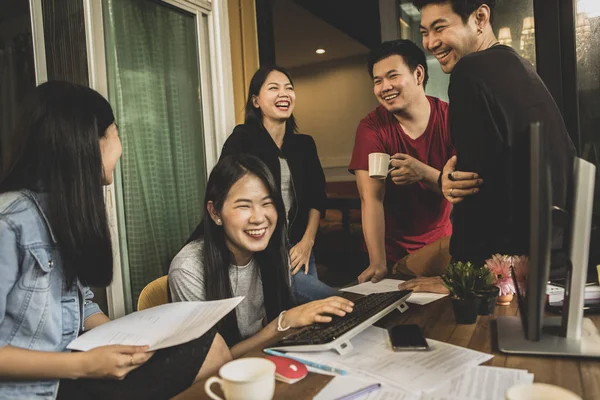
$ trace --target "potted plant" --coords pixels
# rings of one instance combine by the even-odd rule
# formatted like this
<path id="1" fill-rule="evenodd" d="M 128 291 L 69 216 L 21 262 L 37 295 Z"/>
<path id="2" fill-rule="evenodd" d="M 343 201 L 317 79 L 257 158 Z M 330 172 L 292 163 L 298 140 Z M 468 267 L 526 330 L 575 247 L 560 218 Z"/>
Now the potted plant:
<path id="1" fill-rule="evenodd" d="M 515 291 L 515 289 L 511 273 L 511 267 L 514 257 L 506 255 L 494 254 L 490 259 L 486 260 L 486 266 L 491 272 L 494 280 L 494 284 L 499 290 L 499 294 L 497 304 L 503 306 L 509 305 L 513 298 Z"/>
<path id="2" fill-rule="evenodd" d="M 446 271 L 442 276 L 444 286 L 449 290 L 453 307 L 455 317 L 457 324 L 472 324 L 476 322 L 477 316 L 477 301 L 474 290 L 477 277 L 477 269 L 469 262 L 464 263 L 460 262 L 450 263 Z"/>
<path id="3" fill-rule="evenodd" d="M 478 301 L 478 307 L 477 311 L 479 315 L 489 315 L 493 314 L 499 293 L 499 288 L 494 285 L 494 277 L 491 271 L 486 265 L 483 265 L 477 269 L 477 274 L 474 291 Z"/>

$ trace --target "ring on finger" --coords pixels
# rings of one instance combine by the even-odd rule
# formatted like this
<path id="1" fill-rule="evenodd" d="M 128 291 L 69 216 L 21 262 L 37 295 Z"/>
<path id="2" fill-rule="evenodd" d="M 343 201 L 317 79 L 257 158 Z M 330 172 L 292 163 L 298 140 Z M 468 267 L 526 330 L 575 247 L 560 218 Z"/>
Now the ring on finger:
<path id="1" fill-rule="evenodd" d="M 452 181 L 456 181 L 456 179 L 454 175 L 454 171 L 449 173 L 448 174 L 448 179 Z"/>
<path id="2" fill-rule="evenodd" d="M 451 188 L 449 192 L 449 194 L 452 198 L 453 196 L 453 189 L 455 188 Z"/>
<path id="3" fill-rule="evenodd" d="M 133 366 L 135 365 L 134 359 L 134 356 L 132 355 L 131 354 L 130 365 Z"/>

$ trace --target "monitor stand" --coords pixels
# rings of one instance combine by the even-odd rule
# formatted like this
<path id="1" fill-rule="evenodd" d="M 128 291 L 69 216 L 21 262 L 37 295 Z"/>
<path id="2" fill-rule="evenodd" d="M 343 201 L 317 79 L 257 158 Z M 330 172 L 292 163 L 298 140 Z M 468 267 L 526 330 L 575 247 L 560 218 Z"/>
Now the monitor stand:
<path id="1" fill-rule="evenodd" d="M 544 318 L 542 332 L 539 341 L 531 341 L 526 339 L 522 326 L 521 318 L 517 316 L 512 317 L 498 317 L 496 320 L 497 324 L 498 340 L 499 350 L 505 353 L 514 354 L 547 355 L 600 358 L 600 335 L 594 323 L 588 318 L 582 318 L 581 335 L 580 339 L 575 339 L 559 336 L 562 324 L 561 317 L 548 317 Z"/>
<path id="2" fill-rule="evenodd" d="M 528 340 L 525 335 L 521 318 L 518 316 L 497 318 L 498 343 L 500 351 L 511 354 L 549 355 L 600 358 L 600 335 L 594 323 L 588 318 L 583 318 L 583 312 L 590 238 L 595 176 L 595 165 L 576 157 L 574 165 L 574 193 L 569 252 L 571 262 L 568 266 L 562 317 L 547 317 L 543 319 L 542 330 L 539 341 Z M 543 312 L 544 304 L 539 302 L 540 312 Z"/>

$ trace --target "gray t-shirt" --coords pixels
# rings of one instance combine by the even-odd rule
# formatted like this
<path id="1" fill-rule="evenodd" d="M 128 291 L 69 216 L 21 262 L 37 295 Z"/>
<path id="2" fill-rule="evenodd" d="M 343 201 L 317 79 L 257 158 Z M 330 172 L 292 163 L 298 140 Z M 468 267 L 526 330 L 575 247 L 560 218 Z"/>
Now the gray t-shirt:
<path id="1" fill-rule="evenodd" d="M 260 270 L 253 257 L 250 262 L 244 266 L 229 265 L 229 276 L 233 293 L 233 296 L 246 296 L 236 308 L 237 323 L 242 338 L 245 339 L 257 333 L 263 326 L 266 316 Z M 173 301 L 206 301 L 203 259 L 202 256 L 203 240 L 197 240 L 186 245 L 176 256 L 171 263 L 169 273 L 168 281 Z"/>
<path id="2" fill-rule="evenodd" d="M 281 192 L 285 208 L 286 216 L 288 216 L 293 203 L 294 197 L 293 190 L 293 183 L 289 166 L 286 159 L 282 158 L 279 158 L 281 173 Z"/>

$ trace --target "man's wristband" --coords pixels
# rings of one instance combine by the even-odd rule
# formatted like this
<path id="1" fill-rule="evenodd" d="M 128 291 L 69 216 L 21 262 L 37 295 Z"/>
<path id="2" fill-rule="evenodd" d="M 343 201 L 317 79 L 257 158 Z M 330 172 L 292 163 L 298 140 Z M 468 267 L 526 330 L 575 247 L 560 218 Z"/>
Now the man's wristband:
<path id="1" fill-rule="evenodd" d="M 443 172 L 440 172 L 440 173 L 437 180 L 438 187 L 440 190 L 441 192 L 442 188 L 442 176 Z"/>

